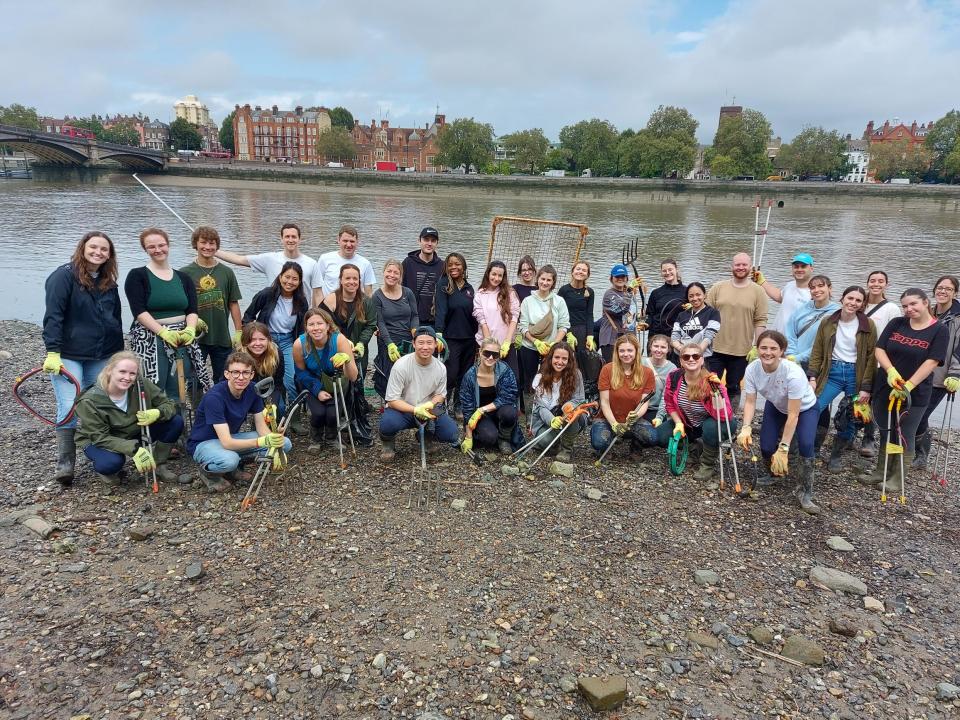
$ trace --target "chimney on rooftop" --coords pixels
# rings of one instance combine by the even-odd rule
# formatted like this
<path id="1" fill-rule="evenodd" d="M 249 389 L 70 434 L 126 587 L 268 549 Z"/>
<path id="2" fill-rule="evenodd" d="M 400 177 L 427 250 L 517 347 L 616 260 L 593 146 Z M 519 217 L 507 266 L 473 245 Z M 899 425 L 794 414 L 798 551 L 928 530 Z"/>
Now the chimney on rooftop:
<path id="1" fill-rule="evenodd" d="M 296 106 L 295 110 L 295 114 L 299 116 L 303 114 L 303 110 L 302 106 Z"/>
<path id="2" fill-rule="evenodd" d="M 272 107 L 272 112 L 274 115 L 278 114 L 278 106 L 274 104 Z"/>

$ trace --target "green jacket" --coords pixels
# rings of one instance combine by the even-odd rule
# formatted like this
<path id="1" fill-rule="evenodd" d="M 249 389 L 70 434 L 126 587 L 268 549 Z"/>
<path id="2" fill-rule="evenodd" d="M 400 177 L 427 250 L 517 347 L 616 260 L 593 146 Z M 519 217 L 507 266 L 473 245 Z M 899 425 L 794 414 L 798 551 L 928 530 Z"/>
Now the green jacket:
<path id="1" fill-rule="evenodd" d="M 76 441 L 81 450 L 90 445 L 131 457 L 140 446 L 141 428 L 137 423 L 136 412 L 140 409 L 137 384 L 133 383 L 128 391 L 126 411 L 121 410 L 97 383 L 82 393 L 76 407 L 77 424 Z M 146 407 L 160 409 L 159 422 L 168 421 L 177 413 L 176 404 L 164 394 L 156 384 L 145 378 L 141 380 L 146 397 Z"/>
<path id="2" fill-rule="evenodd" d="M 815 394 L 820 397 L 828 380 L 841 310 L 838 310 L 820 323 L 811 351 L 807 372 L 808 378 L 816 381 Z M 877 364 L 875 352 L 877 337 L 875 324 L 863 312 L 857 312 L 858 326 L 856 337 L 856 356 L 855 371 L 857 388 L 863 391 L 871 392 Z"/>

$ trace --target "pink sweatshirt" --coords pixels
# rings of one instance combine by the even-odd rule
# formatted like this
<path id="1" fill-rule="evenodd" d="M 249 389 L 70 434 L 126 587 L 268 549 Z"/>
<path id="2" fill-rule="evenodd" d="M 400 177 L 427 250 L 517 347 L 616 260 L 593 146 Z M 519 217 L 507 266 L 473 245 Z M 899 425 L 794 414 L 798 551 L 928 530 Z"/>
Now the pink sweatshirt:
<path id="1" fill-rule="evenodd" d="M 477 321 L 479 326 L 486 325 L 491 336 L 498 340 L 501 344 L 506 341 L 513 341 L 513 336 L 508 337 L 510 323 L 518 321 L 519 316 L 520 304 L 516 294 L 511 288 L 510 295 L 510 309 L 511 321 L 506 324 L 503 320 L 498 302 L 498 290 L 477 290 L 474 297 L 473 310 L 473 316 Z M 483 338 L 482 326 L 478 328 L 476 339 L 479 346 Z"/>

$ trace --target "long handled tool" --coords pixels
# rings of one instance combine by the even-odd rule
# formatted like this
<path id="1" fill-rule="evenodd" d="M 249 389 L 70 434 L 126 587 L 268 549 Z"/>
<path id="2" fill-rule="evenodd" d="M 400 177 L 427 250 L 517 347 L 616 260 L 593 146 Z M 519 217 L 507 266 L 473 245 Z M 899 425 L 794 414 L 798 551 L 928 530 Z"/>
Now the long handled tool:
<path id="1" fill-rule="evenodd" d="M 757 248 L 759 233 L 759 220 L 760 206 L 761 202 L 759 196 L 753 206 L 755 210 L 755 227 L 753 237 L 753 247 L 751 257 L 751 263 L 756 269 Z"/>
<path id="2" fill-rule="evenodd" d="M 947 393 L 947 407 L 943 414 L 943 418 L 938 438 L 939 442 L 934 457 L 932 479 L 942 487 L 947 487 L 947 476 L 950 465 L 950 433 L 952 425 L 952 416 L 954 405 L 955 393 Z"/>
<path id="3" fill-rule="evenodd" d="M 766 240 L 768 235 L 769 222 L 773 204 L 773 200 L 768 200 L 766 217 L 763 229 L 756 231 L 760 236 L 760 248 L 759 255 L 756 259 L 756 270 L 759 271 L 762 264 Z"/>
<path id="4" fill-rule="evenodd" d="M 192 407 L 189 403 L 187 391 L 187 384 L 185 374 L 185 366 L 183 354 L 183 348 L 178 347 L 176 350 L 174 368 L 177 375 L 178 400 L 184 422 L 184 432 L 183 437 L 188 437 L 192 428 L 193 416 L 193 411 Z"/>
<path id="5" fill-rule="evenodd" d="M 15 400 L 32 415 L 43 423 L 58 427 L 68 423 L 75 415 L 76 404 L 79 399 L 81 389 L 79 381 L 64 367 L 60 367 L 60 374 L 73 384 L 75 392 L 73 405 L 63 419 L 57 422 L 56 417 L 56 408 L 52 400 L 53 392 L 46 387 L 47 375 L 41 367 L 36 367 L 25 373 L 16 377 L 12 390 Z M 26 381 L 38 375 L 37 381 L 24 387 Z M 30 402 L 35 398 L 34 405 Z M 53 415 L 52 419 L 46 415 Z"/>
<path id="6" fill-rule="evenodd" d="M 133 174 L 132 177 L 142 186 L 158 201 L 170 212 L 185 226 L 193 233 L 194 228 L 188 223 L 160 197 L 137 176 L 137 174 Z"/>
<path id="7" fill-rule="evenodd" d="M 589 402 L 577 406 L 570 412 L 564 416 L 565 424 L 529 467 L 528 471 L 532 470 L 538 463 L 549 451 L 556 442 L 558 442 L 563 435 L 581 416 L 586 415 L 592 410 L 597 408 L 598 404 L 594 402 Z"/>
<path id="8" fill-rule="evenodd" d="M 610 443 L 601 455 L 595 462 L 595 467 L 600 467 L 607 455 L 622 436 L 615 434 Z M 656 393 L 652 392 L 644 396 L 641 400 L 635 407 L 633 411 L 636 415 L 644 404 Z M 627 429 L 623 434 L 624 436 L 632 428 L 636 421 L 640 419 L 638 415 L 632 420 L 626 421 Z"/>
<path id="9" fill-rule="evenodd" d="M 529 441 L 511 454 L 508 459 L 520 461 L 542 438 L 547 436 L 553 430 L 549 426 L 548 428 Z"/>
<path id="10" fill-rule="evenodd" d="M 890 455 L 895 455 L 899 457 L 901 489 L 899 500 L 900 504 L 906 504 L 905 486 L 906 476 L 903 456 L 904 452 L 902 431 L 900 422 L 903 399 L 895 397 L 891 392 L 888 404 L 888 422 L 886 451 L 884 457 L 884 464 L 883 479 L 881 489 L 881 503 L 887 503 L 886 484 Z M 893 442 L 891 438 L 894 432 L 894 425 L 896 425 L 896 438 L 900 442 Z M 910 396 L 908 392 L 908 409 Z"/>
<path id="11" fill-rule="evenodd" d="M 643 332 L 640 328 L 640 322 L 645 324 L 646 300 L 646 284 L 641 277 L 635 263 L 639 258 L 639 236 L 632 241 L 624 245 L 622 251 L 623 264 L 631 266 L 636 286 L 632 301 L 632 306 L 634 310 L 634 330 L 641 347 L 641 361 L 644 355 L 644 344 L 642 336 Z"/>
<path id="12" fill-rule="evenodd" d="M 340 459 L 340 463 L 341 469 L 346 469 L 347 465 L 344 459 L 344 445 L 342 434 L 345 428 L 348 435 L 351 451 L 354 458 L 356 457 L 356 448 L 354 442 L 350 421 L 349 413 L 346 405 L 344 393 L 342 385 L 342 373 L 334 377 L 333 388 L 333 392 L 336 420 L 336 430 Z"/>
<path id="13" fill-rule="evenodd" d="M 141 442 L 149 451 L 152 457 L 154 455 L 154 446 L 148 425 L 141 425 Z M 137 385 L 139 400 L 139 407 L 140 411 L 144 411 L 148 410 L 145 392 L 138 376 Z M 153 493 L 159 493 L 159 488 L 156 473 L 155 463 L 149 474 L 144 474 L 150 488 L 150 480 L 152 477 L 152 489 Z"/>
<path id="14" fill-rule="evenodd" d="M 720 473 L 719 490 L 723 490 L 725 486 L 724 467 L 725 463 L 724 456 L 724 450 L 729 448 L 734 476 L 734 490 L 738 495 L 742 490 L 733 439 L 731 431 L 730 419 L 723 396 L 719 388 L 713 390 L 713 401 L 721 421 L 718 425 L 718 434 Z M 725 444 L 722 435 L 725 426 L 727 439 Z"/>
<path id="15" fill-rule="evenodd" d="M 256 472 L 241 503 L 241 512 L 246 510 L 254 504 L 257 499 L 264 481 L 272 466 L 275 453 L 282 453 L 282 448 L 277 448 L 273 452 L 269 451 L 258 456 L 257 460 L 258 464 Z M 276 429 L 279 433 L 284 434 L 294 414 L 305 401 L 309 395 L 309 391 L 303 390 L 288 406 L 286 412 Z"/>
<path id="16" fill-rule="evenodd" d="M 427 422 L 418 420 L 416 420 L 418 427 L 417 431 L 418 433 L 418 438 L 420 447 L 421 469 L 425 471 L 427 467 L 426 458 L 426 451 L 425 430 Z"/>

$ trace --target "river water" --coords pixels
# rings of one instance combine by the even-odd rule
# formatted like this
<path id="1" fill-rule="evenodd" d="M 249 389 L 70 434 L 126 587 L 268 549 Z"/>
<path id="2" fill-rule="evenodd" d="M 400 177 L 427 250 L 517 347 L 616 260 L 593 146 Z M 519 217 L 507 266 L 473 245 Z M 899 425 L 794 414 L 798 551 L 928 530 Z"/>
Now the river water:
<path id="1" fill-rule="evenodd" d="M 652 288 L 660 284 L 658 269 L 660 257 L 677 257 L 684 281 L 699 280 L 707 284 L 727 276 L 731 255 L 752 245 L 754 212 L 748 200 L 742 206 L 560 200 L 523 193 L 509 199 L 485 197 L 482 191 L 423 195 L 360 194 L 324 188 L 231 188 L 166 185 L 155 188 L 160 196 L 191 224 L 211 224 L 219 230 L 225 248 L 247 254 L 279 249 L 279 225 L 292 220 L 303 228 L 303 251 L 314 257 L 335 247 L 336 229 L 345 222 L 357 226 L 361 234 L 360 252 L 371 260 L 379 276 L 384 261 L 415 249 L 420 228 L 428 224 L 440 229 L 440 255 L 457 249 L 467 257 L 470 279 L 479 281 L 486 258 L 492 218 L 499 214 L 581 222 L 590 228 L 583 256 L 594 264 L 593 287 L 603 292 L 611 263 L 619 262 L 622 244 L 639 236 L 640 271 Z M 43 320 L 43 281 L 54 268 L 67 261 L 78 239 L 91 228 L 105 231 L 117 245 L 121 274 L 147 262 L 136 237 L 141 229 L 155 224 L 172 234 L 171 262 L 178 268 L 191 260 L 188 230 L 131 178 L 118 175 L 109 183 L 90 184 L 0 180 L 0 277 L 0 319 Z M 938 274 L 960 270 L 945 249 L 960 247 L 960 226 L 954 213 L 879 207 L 838 209 L 792 207 L 787 196 L 783 208 L 774 207 L 763 265 L 767 277 L 778 285 L 789 279 L 789 260 L 797 251 L 813 254 L 817 271 L 831 276 L 836 296 L 847 284 L 864 282 L 870 269 L 883 268 L 891 275 L 892 297 L 912 284 L 930 290 Z M 265 283 L 263 277 L 245 268 L 236 268 L 245 304 Z M 569 270 L 569 258 L 556 258 L 564 282 Z"/>

